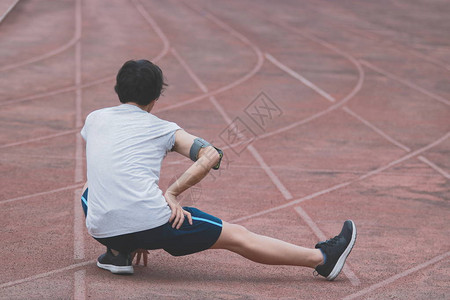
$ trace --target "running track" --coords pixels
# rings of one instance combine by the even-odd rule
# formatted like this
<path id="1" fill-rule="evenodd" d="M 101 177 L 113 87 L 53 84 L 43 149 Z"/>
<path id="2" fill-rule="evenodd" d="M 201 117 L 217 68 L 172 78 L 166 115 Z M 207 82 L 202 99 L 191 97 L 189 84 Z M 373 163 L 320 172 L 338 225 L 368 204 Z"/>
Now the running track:
<path id="1" fill-rule="evenodd" d="M 62 1 L 18 1 L 0 23 L 0 103 L 2 195 L 0 200 L 2 227 L 0 298 L 4 299 L 169 298 L 260 299 L 371 298 L 445 298 L 448 293 L 449 264 L 450 126 L 450 41 L 447 36 L 449 10 L 445 2 L 389 1 L 362 4 L 356 1 L 276 2 L 229 1 L 225 2 L 191 1 Z M 96 268 L 94 262 L 103 249 L 86 234 L 78 196 L 85 177 L 84 143 L 78 133 L 89 111 L 118 103 L 113 92 L 115 71 L 129 58 L 149 58 L 162 66 L 170 86 L 155 108 L 155 115 L 177 122 L 180 126 L 221 146 L 228 155 L 222 170 L 214 173 L 181 199 L 184 205 L 194 205 L 226 220 L 243 224 L 253 231 L 307 246 L 337 234 L 343 220 L 351 217 L 358 226 L 359 239 L 342 274 L 333 284 L 313 277 L 308 269 L 257 265 L 228 252 L 211 251 L 176 259 L 162 251 L 151 252 L 148 267 L 137 266 L 135 277 L 117 277 Z M 171 154 L 165 161 L 160 184 L 163 188 L 191 162 Z M 255 115 L 255 99 L 262 91 L 270 100 Z M 247 128 L 233 141 L 228 134 L 237 128 Z"/>

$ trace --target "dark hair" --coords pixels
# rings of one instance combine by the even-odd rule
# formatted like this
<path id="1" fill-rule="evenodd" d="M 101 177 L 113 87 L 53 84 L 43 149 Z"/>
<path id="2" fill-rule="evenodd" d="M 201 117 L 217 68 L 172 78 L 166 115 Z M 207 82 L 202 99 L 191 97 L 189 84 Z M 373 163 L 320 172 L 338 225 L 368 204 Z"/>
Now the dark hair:
<path id="1" fill-rule="evenodd" d="M 122 103 L 134 102 L 140 105 L 148 105 L 152 101 L 158 99 L 166 86 L 168 85 L 164 82 L 163 74 L 160 68 L 156 65 L 147 60 L 132 60 L 128 61 L 122 66 L 117 75 L 116 80 L 115 90 L 119 98 Z"/>

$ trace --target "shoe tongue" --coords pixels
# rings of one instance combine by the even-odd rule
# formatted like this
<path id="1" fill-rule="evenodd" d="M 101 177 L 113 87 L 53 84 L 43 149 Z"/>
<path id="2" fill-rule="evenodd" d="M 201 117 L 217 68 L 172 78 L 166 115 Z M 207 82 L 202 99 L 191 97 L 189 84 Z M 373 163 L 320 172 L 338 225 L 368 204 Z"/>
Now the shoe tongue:
<path id="1" fill-rule="evenodd" d="M 320 242 L 316 244 L 315 247 L 317 249 L 322 248 L 322 247 L 325 242 Z"/>

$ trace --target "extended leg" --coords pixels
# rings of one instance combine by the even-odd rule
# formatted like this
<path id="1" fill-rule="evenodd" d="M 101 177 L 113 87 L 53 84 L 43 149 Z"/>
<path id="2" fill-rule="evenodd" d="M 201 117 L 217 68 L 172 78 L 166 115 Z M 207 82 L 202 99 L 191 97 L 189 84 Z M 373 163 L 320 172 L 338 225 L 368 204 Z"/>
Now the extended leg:
<path id="1" fill-rule="evenodd" d="M 222 232 L 218 240 L 210 249 L 227 249 L 255 262 L 273 265 L 289 265 L 302 266 L 314 268 L 323 262 L 323 255 L 319 249 L 311 249 L 302 247 L 272 238 L 256 234 L 239 225 L 223 222 L 223 227 Z"/>

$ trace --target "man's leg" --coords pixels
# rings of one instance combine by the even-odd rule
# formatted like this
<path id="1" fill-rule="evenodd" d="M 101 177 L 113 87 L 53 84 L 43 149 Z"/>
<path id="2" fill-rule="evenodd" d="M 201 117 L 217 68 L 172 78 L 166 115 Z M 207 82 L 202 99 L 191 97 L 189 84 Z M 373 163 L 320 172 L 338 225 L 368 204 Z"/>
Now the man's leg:
<path id="1" fill-rule="evenodd" d="M 311 249 L 302 247 L 276 239 L 256 234 L 239 225 L 223 222 L 222 232 L 218 240 L 210 249 L 227 249 L 255 262 L 272 265 L 289 265 L 302 266 L 314 268 L 324 261 L 322 252 L 318 249 Z"/>
<path id="2" fill-rule="evenodd" d="M 97 261 L 97 266 L 101 268 L 106 269 L 116 274 L 132 274 L 134 271 L 132 266 L 132 262 L 135 252 L 132 257 L 129 253 L 119 253 L 119 251 L 107 247 L 106 252 L 100 256 Z M 81 201 L 82 206 L 85 217 L 87 216 L 88 204 L 88 185 L 87 181 L 82 190 Z M 144 254 L 144 259 L 145 265 L 147 262 L 147 258 Z"/>

